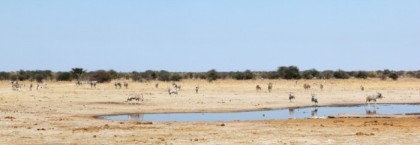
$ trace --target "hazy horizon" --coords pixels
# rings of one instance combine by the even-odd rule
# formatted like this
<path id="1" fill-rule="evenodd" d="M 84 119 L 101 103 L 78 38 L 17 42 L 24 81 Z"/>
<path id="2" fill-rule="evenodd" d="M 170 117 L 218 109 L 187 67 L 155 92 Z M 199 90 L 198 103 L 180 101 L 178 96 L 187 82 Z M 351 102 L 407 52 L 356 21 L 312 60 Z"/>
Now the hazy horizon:
<path id="1" fill-rule="evenodd" d="M 165 70 L 173 72 L 205 72 L 212 69 L 222 72 L 251 70 L 252 71 L 274 71 L 280 66 L 297 66 L 301 70 L 315 69 L 320 70 L 372 71 L 388 69 L 393 70 L 420 70 L 420 1 L 412 0 L 393 1 L 389 0 L 365 0 L 342 1 L 325 0 L 277 1 L 233 0 L 229 1 L 213 0 L 196 1 L 192 0 L 117 1 L 101 0 L 84 1 L 80 0 L 64 1 L 42 0 L 28 1 L 0 0 L 0 71 L 37 70 L 68 71 L 75 67 L 80 67 L 89 71 L 96 70 L 114 70 L 124 72 L 152 70 Z"/>

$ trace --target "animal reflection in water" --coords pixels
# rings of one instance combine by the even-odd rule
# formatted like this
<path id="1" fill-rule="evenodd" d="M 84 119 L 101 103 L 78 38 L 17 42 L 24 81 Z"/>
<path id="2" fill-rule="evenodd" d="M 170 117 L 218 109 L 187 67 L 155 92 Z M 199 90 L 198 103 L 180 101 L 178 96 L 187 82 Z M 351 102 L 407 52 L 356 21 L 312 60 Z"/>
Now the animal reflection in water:
<path id="1" fill-rule="evenodd" d="M 318 107 L 312 107 L 311 112 L 311 117 L 317 117 Z"/>
<path id="2" fill-rule="evenodd" d="M 377 114 L 376 105 L 372 105 L 374 106 L 369 106 L 365 107 L 366 115 L 373 115 Z"/>
<path id="3" fill-rule="evenodd" d="M 288 109 L 289 111 L 289 118 L 295 118 L 295 108 L 290 108 Z"/>
<path id="4" fill-rule="evenodd" d="M 142 121 L 143 119 L 143 114 L 129 114 L 128 117 L 129 120 L 136 121 Z"/>

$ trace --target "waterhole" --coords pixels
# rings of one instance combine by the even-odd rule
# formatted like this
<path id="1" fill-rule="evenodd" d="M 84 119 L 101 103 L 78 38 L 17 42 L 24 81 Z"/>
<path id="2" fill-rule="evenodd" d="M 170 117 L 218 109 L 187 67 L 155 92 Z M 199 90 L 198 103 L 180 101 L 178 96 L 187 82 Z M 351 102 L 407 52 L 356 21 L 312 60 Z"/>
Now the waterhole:
<path id="1" fill-rule="evenodd" d="M 231 121 L 259 120 L 282 119 L 297 118 L 295 119 L 308 118 L 325 117 L 329 116 L 346 115 L 399 115 L 416 114 L 420 113 L 420 104 L 379 104 L 373 105 L 363 105 L 341 106 L 304 107 L 298 108 L 285 108 L 268 110 L 258 111 L 232 112 L 201 113 L 148 113 L 140 114 L 136 113 L 132 114 L 108 115 L 98 116 L 100 119 L 123 121 L 148 121 L 171 122 L 173 121 L 178 122 L 208 122 Z"/>

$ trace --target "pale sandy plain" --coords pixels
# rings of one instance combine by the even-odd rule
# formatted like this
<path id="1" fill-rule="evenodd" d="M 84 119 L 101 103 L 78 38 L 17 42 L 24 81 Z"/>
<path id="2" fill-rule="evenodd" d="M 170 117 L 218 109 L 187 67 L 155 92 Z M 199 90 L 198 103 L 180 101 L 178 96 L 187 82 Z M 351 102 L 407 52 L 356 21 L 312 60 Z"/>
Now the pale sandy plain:
<path id="1" fill-rule="evenodd" d="M 343 80 L 299 80 L 295 86 L 295 81 L 281 80 L 254 80 L 248 81 L 220 80 L 210 83 L 204 80 L 186 80 L 179 82 L 182 87 L 179 95 L 171 98 L 166 91 L 172 82 L 159 82 L 159 88 L 155 89 L 155 82 L 142 83 L 129 81 L 129 89 L 115 89 L 112 83 L 98 84 L 96 89 L 92 89 L 87 85 L 78 88 L 74 82 L 46 82 L 49 88 L 29 91 L 28 86 L 29 82 L 21 82 L 27 85 L 21 92 L 13 91 L 8 81 L 0 82 L 0 144 L 404 144 L 420 144 L 420 116 L 385 118 L 342 118 L 320 119 L 298 119 L 251 121 L 238 121 L 205 123 L 171 122 L 149 122 L 111 121 L 98 119 L 93 116 L 108 114 L 154 112 L 211 112 L 253 110 L 272 108 L 310 106 L 310 93 L 318 94 L 319 105 L 344 104 L 359 104 L 364 103 L 366 94 L 373 94 L 380 91 L 386 97 L 378 103 L 420 103 L 420 79 L 402 79 L 397 81 L 372 79 L 364 80 L 353 79 Z M 128 104 L 124 102 L 130 93 L 144 93 L 145 100 L 139 104 Z M 290 103 L 288 99 L 288 92 L 294 92 L 297 97 L 295 103 Z M 312 85 L 311 91 L 304 91 L 302 83 L 308 83 Z M 267 85 L 270 81 L 275 85 L 271 94 L 267 90 Z M 262 92 L 256 92 L 255 87 L 258 84 L 262 86 Z M 200 85 L 200 90 L 197 95 L 194 90 L 196 85 Z M 319 90 L 319 83 L 324 83 L 324 91 Z M 361 85 L 365 87 L 365 91 L 360 90 Z"/>

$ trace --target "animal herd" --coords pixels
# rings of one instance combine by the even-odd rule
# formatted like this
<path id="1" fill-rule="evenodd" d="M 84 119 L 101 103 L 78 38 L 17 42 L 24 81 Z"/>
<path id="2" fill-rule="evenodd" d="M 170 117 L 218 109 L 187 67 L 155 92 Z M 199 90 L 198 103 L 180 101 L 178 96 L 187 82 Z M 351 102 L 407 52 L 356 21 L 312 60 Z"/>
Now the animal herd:
<path id="1" fill-rule="evenodd" d="M 366 98 L 365 102 L 366 104 L 370 104 L 372 102 L 376 103 L 377 100 L 383 98 L 383 95 L 381 93 L 377 92 L 377 94 L 371 95 L 367 95 Z M 170 96 L 174 95 L 178 95 L 178 93 L 181 89 L 181 85 L 174 83 L 172 83 L 172 89 L 170 86 L 168 89 L 168 93 Z M 136 101 L 143 101 L 143 95 L 141 94 L 137 94 L 133 95 L 129 95 L 127 99 L 127 102 Z M 21 84 L 17 81 L 10 81 L 13 90 L 17 91 L 21 91 L 24 86 L 25 88 L 25 84 Z M 79 86 L 85 84 L 89 84 L 92 88 L 96 88 L 96 86 L 98 82 L 96 81 L 76 81 L 76 85 Z M 125 87 L 124 88 L 128 89 L 128 84 L 129 83 L 125 82 L 122 83 L 118 81 L 114 83 L 114 85 L 116 89 L 121 89 L 123 85 Z M 318 99 L 315 94 L 311 93 L 311 102 L 315 104 L 313 105 L 318 105 Z M 291 103 L 295 102 L 296 96 L 294 93 L 290 92 L 289 94 L 289 98 L 288 98 Z M 47 88 L 47 84 L 39 84 L 39 82 L 36 86 L 37 90 L 41 88 Z M 270 81 L 267 85 L 268 92 L 271 92 L 273 88 L 273 85 Z M 303 90 L 307 90 L 311 89 L 311 85 L 307 84 L 303 84 Z M 256 85 L 256 91 L 259 92 L 263 89 L 260 85 Z M 195 88 L 195 92 L 198 93 L 200 87 L 197 85 Z M 29 84 L 29 90 L 31 91 L 33 87 L 33 83 Z M 363 91 L 365 90 L 365 86 L 360 86 L 360 90 Z M 322 83 L 319 86 L 321 90 L 322 91 L 324 87 Z M 157 82 L 154 87 L 158 88 L 159 84 Z M 298 83 L 296 82 L 295 86 Z"/>

